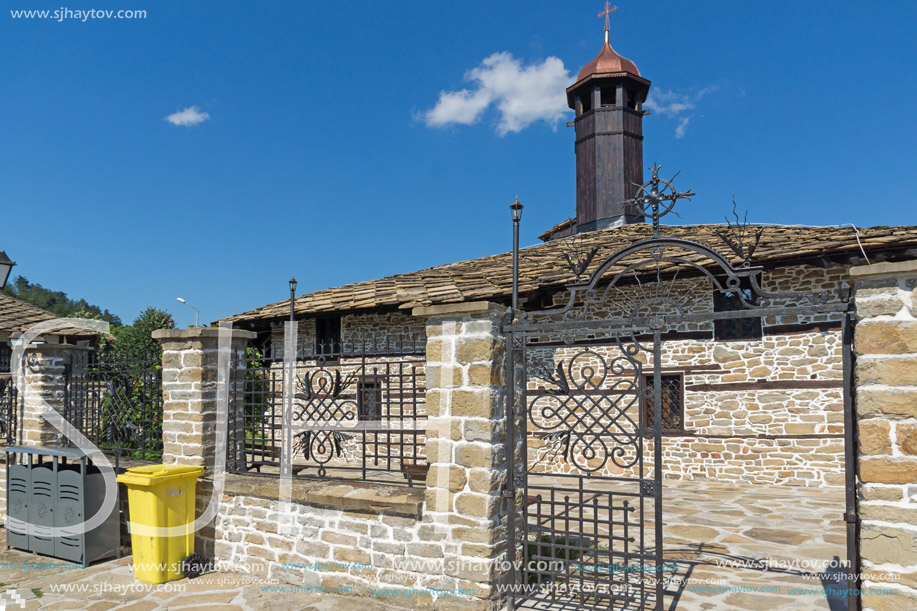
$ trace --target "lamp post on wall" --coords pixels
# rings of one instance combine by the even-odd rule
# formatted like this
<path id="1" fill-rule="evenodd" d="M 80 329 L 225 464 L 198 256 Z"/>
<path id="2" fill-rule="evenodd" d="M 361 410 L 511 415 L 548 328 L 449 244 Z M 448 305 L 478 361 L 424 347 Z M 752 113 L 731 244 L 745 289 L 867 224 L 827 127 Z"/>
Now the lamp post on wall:
<path id="1" fill-rule="evenodd" d="M 182 303 L 195 310 L 195 327 L 199 326 L 199 309 L 189 303 L 184 299 L 180 297 L 176 298 L 178 302 Z"/>
<path id="2" fill-rule="evenodd" d="M 507 505 L 507 526 L 510 533 L 515 533 L 516 499 L 516 450 L 515 431 L 518 425 L 516 395 L 514 343 L 515 345 L 514 330 L 507 335 L 506 348 L 506 386 L 507 408 L 505 414 L 506 421 L 505 448 L 506 465 L 507 469 L 506 488 L 503 494 Z M 512 293 L 512 304 L 510 318 L 510 323 L 515 324 L 518 310 L 519 270 L 519 230 L 523 205 L 519 202 L 518 195 L 510 206 L 513 228 Z M 509 591 L 508 609 L 515 609 L 515 600 L 512 587 Z M 515 573 L 510 570 L 510 585 L 512 586 L 515 579 Z"/>
<path id="3" fill-rule="evenodd" d="M 294 276 L 289 280 L 290 298 L 290 322 L 292 323 L 294 320 L 294 304 L 296 289 L 298 284 Z"/>
<path id="4" fill-rule="evenodd" d="M 0 251 L 0 291 L 5 287 L 13 266 L 17 264 L 10 260 L 5 251 Z"/>
<path id="5" fill-rule="evenodd" d="M 514 318 L 518 307 L 518 293 L 519 271 L 519 229 L 522 211 L 524 207 L 519 201 L 517 196 L 514 201 L 510 206 L 513 223 L 513 267 L 512 308 Z"/>

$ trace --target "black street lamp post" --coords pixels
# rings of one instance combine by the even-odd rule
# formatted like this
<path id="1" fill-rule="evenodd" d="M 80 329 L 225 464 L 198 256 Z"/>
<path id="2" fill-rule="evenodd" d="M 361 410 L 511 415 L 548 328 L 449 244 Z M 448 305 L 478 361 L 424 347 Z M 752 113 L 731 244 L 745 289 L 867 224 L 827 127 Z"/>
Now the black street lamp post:
<path id="1" fill-rule="evenodd" d="M 291 323 L 291 325 L 294 320 L 294 305 L 296 289 L 298 284 L 294 276 L 289 280 L 290 298 L 290 315 L 289 319 Z"/>
<path id="2" fill-rule="evenodd" d="M 519 229 L 522 211 L 524 206 L 519 201 L 517 196 L 514 201 L 510 206 L 513 223 L 513 275 L 512 298 L 512 308 L 514 318 L 518 307 L 518 292 L 519 270 Z"/>
<path id="3" fill-rule="evenodd" d="M 516 452 L 515 430 L 517 425 L 516 388 L 513 353 L 515 340 L 512 332 L 507 336 L 506 349 L 506 379 L 507 407 L 505 415 L 506 421 L 505 450 L 507 471 L 506 486 L 504 493 L 507 505 L 507 520 L 509 532 L 515 532 L 516 500 L 516 480 L 517 476 L 514 457 Z M 509 320 L 511 324 L 515 323 L 518 309 L 519 271 L 519 228 L 523 206 L 516 197 L 514 202 L 510 206 L 513 224 L 512 295 L 512 306 Z M 510 589 L 509 608 L 514 610 L 515 606 L 514 597 Z M 510 571 L 510 586 L 515 579 L 515 573 Z"/>
<path id="4" fill-rule="evenodd" d="M 0 289 L 5 288 L 8 279 L 11 272 L 12 268 L 16 263 L 9 259 L 5 251 L 0 251 Z"/>

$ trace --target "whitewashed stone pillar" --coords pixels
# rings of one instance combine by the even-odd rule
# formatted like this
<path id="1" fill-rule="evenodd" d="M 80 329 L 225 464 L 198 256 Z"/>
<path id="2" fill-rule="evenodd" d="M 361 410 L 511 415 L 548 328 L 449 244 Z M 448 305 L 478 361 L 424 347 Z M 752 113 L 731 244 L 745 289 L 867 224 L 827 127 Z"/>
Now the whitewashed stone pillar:
<path id="1" fill-rule="evenodd" d="M 863 609 L 868 610 L 917 609 L 917 261 L 896 263 L 883 263 L 850 269 L 855 282 L 855 300 L 858 322 L 855 330 L 856 376 L 856 404 L 858 431 L 860 550 L 863 579 Z M 867 593 L 869 589 L 890 589 L 892 593 Z"/>
<path id="2" fill-rule="evenodd" d="M 487 302 L 457 304 L 416 308 L 413 313 L 426 318 L 427 433 L 426 452 L 429 467 L 423 522 L 430 522 L 445 535 L 443 542 L 445 577 L 455 579 L 457 588 L 476 591 L 474 596 L 443 596 L 436 599 L 435 610 L 488 610 L 505 608 L 505 601 L 494 586 L 504 573 L 498 563 L 506 558 L 507 534 L 501 496 L 506 475 L 504 441 L 505 389 L 504 385 L 505 341 L 498 328 L 507 311 L 506 307 Z"/>

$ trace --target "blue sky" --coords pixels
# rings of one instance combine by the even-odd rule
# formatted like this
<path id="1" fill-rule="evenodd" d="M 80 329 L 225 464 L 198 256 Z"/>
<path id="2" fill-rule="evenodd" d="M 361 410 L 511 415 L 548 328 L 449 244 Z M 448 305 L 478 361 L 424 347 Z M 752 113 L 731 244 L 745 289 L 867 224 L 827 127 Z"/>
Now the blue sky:
<path id="1" fill-rule="evenodd" d="M 178 295 L 199 306 L 206 321 L 286 298 L 289 275 L 295 274 L 304 292 L 504 251 L 510 247 L 509 204 L 517 193 L 524 205 L 523 244 L 575 212 L 573 134 L 557 101 L 580 67 L 598 53 L 602 39 L 601 2 L 170 2 L 94 0 L 74 9 L 146 9 L 146 19 L 13 19 L 8 10 L 0 15 L 0 206 L 4 235 L 1 244 L 29 280 L 109 308 L 128 322 L 147 305 L 169 309 L 181 326 L 193 323 L 193 311 L 174 301 Z M 917 223 L 913 178 L 917 49 L 912 33 L 917 4 L 905 2 L 621 2 L 612 19 L 611 43 L 652 81 L 656 112 L 644 121 L 646 163 L 659 162 L 699 195 L 681 209 L 682 223 L 720 222 L 733 196 L 755 222 L 872 225 Z M 4 1 L 5 9 L 61 9 L 60 3 Z"/>

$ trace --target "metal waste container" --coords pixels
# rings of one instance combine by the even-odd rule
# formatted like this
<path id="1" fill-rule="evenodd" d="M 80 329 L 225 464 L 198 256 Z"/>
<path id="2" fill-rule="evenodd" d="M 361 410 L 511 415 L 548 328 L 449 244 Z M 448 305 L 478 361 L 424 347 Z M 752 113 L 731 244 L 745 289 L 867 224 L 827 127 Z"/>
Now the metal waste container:
<path id="1" fill-rule="evenodd" d="M 77 526 L 93 516 L 100 510 L 106 491 L 102 472 L 83 451 L 76 448 L 13 446 L 6 449 L 7 467 L 7 546 L 86 565 L 91 562 L 118 555 L 120 549 L 119 506 L 116 486 L 113 491 L 115 501 L 110 512 L 101 524 L 87 532 Z M 62 529 L 55 537 L 52 528 Z"/>

